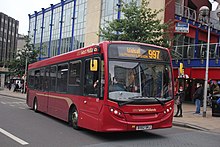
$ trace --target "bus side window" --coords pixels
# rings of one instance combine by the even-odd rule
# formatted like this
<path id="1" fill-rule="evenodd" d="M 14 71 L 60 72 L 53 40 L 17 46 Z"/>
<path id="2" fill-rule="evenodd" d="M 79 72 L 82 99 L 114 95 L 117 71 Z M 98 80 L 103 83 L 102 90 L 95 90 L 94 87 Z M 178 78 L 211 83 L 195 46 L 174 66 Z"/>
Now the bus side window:
<path id="1" fill-rule="evenodd" d="M 47 91 L 49 90 L 49 74 L 50 68 L 48 67 L 46 67 L 45 72 L 44 85 L 44 90 Z"/>
<path id="2" fill-rule="evenodd" d="M 34 77 L 35 79 L 34 74 L 34 70 L 30 70 L 28 73 L 28 87 L 32 89 L 34 88 Z"/>
<path id="3" fill-rule="evenodd" d="M 55 91 L 56 89 L 56 80 L 57 66 L 52 66 L 50 67 L 50 71 L 49 75 L 50 75 L 49 79 L 50 87 L 49 91 Z"/>
<path id="4" fill-rule="evenodd" d="M 41 69 L 40 70 L 40 75 L 39 79 L 40 77 L 39 81 L 40 79 L 39 84 L 40 82 L 39 86 L 39 90 L 40 90 L 44 91 L 44 87 L 45 75 L 45 69 L 43 68 Z"/>
<path id="5" fill-rule="evenodd" d="M 81 90 L 80 84 L 81 86 L 81 69 L 82 71 L 81 66 L 81 61 L 72 61 L 74 62 L 70 62 L 69 65 L 69 74 L 68 89 L 68 93 L 73 94 L 77 94 L 81 95 L 82 91 Z"/>
<path id="6" fill-rule="evenodd" d="M 57 89 L 55 89 L 59 92 L 67 92 L 67 81 L 68 69 L 68 65 L 69 64 L 66 63 L 58 65 L 57 76 Z"/>
<path id="7" fill-rule="evenodd" d="M 35 89 L 39 90 L 40 88 L 40 70 L 36 70 L 35 73 L 35 78 L 34 89 Z"/>
<path id="8" fill-rule="evenodd" d="M 98 82 L 99 76 L 99 67 L 98 65 L 98 70 L 96 71 L 91 71 L 90 68 L 90 60 L 91 59 L 85 61 L 85 72 L 84 87 L 84 94 L 86 95 L 93 96 L 97 97 L 99 92 L 99 86 L 93 86 Z M 98 60 L 98 64 L 100 60 L 97 58 Z"/>

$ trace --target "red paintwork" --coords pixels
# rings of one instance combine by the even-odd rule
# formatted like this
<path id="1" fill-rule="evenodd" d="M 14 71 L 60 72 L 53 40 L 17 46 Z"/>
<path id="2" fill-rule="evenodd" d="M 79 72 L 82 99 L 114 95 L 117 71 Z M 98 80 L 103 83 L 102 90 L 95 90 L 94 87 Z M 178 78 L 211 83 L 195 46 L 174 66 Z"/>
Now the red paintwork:
<path id="1" fill-rule="evenodd" d="M 184 74 L 187 74 L 188 75 L 190 79 L 205 79 L 205 68 L 185 68 L 184 70 Z M 219 80 L 220 78 L 220 72 L 219 68 L 214 68 L 210 67 L 209 70 L 208 79 Z M 173 70 L 174 74 L 174 78 L 177 78 L 178 76 L 178 69 L 176 68 L 174 69 Z"/>
<path id="2" fill-rule="evenodd" d="M 166 103 L 164 107 L 159 104 L 145 105 L 128 105 L 119 107 L 117 103 L 108 100 L 108 91 L 106 90 L 104 92 L 104 99 L 100 100 L 99 98 L 80 96 L 68 94 L 55 93 L 51 92 L 45 92 L 33 90 L 28 89 L 27 103 L 29 107 L 33 107 L 33 101 L 36 96 L 38 103 L 39 111 L 43 112 L 68 122 L 68 116 L 70 107 L 74 104 L 77 108 L 79 114 L 78 125 L 81 127 L 96 131 L 104 132 L 108 131 L 135 131 L 134 125 L 145 125 L 149 124 L 153 126 L 153 129 L 160 128 L 165 128 L 172 127 L 172 123 L 174 108 L 174 101 L 172 100 Z M 81 52 L 87 50 L 95 45 L 76 50 L 68 53 L 37 62 L 33 64 L 29 65 L 29 70 L 34 68 L 38 68 L 44 66 L 57 63 L 92 55 L 92 53 L 80 54 Z M 139 44 L 146 45 L 146 44 L 130 42 L 116 41 L 118 42 L 110 42 L 106 41 L 99 44 L 101 48 L 101 52 L 104 56 L 105 74 L 104 73 L 105 79 L 108 79 L 108 62 L 107 47 L 109 43 L 126 43 Z M 110 111 L 110 107 L 118 110 L 123 113 L 124 118 L 120 118 L 116 116 Z M 107 88 L 108 80 L 106 80 L 105 89 L 109 89 Z M 165 114 L 163 113 L 169 109 L 169 112 Z M 158 47 L 153 45 L 149 45 L 147 46 Z"/>

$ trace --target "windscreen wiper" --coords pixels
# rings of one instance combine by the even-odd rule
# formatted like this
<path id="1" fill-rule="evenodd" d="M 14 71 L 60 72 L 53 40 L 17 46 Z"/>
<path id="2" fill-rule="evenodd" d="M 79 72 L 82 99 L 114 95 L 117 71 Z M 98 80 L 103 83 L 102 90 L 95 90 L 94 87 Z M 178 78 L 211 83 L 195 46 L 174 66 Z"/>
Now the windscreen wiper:
<path id="1" fill-rule="evenodd" d="M 155 97 L 151 97 L 158 101 L 161 105 L 162 106 L 166 105 L 165 104 L 164 102 Z"/>
<path id="2" fill-rule="evenodd" d="M 120 108 L 122 106 L 133 102 L 143 100 L 140 98 L 144 98 L 140 96 L 135 96 L 133 97 L 127 98 L 131 100 L 128 101 L 122 102 L 120 102 L 118 104 Z"/>
<path id="3" fill-rule="evenodd" d="M 123 102 L 118 103 L 119 107 L 120 107 L 124 105 L 129 104 L 136 101 L 137 103 L 137 101 L 140 102 L 142 100 L 146 100 L 150 98 L 152 98 L 158 101 L 161 105 L 162 106 L 166 105 L 165 104 L 164 102 L 155 97 L 148 97 L 134 96 L 136 97 L 127 98 L 131 100 Z"/>

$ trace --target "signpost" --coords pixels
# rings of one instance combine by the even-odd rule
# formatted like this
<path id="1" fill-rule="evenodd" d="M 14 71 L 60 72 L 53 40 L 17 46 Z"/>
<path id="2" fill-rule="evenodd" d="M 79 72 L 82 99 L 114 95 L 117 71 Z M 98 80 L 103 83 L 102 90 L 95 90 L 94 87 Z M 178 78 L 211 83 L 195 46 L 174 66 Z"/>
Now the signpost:
<path id="1" fill-rule="evenodd" d="M 177 22 L 175 26 L 175 32 L 180 33 L 189 33 L 189 23 L 181 22 Z"/>

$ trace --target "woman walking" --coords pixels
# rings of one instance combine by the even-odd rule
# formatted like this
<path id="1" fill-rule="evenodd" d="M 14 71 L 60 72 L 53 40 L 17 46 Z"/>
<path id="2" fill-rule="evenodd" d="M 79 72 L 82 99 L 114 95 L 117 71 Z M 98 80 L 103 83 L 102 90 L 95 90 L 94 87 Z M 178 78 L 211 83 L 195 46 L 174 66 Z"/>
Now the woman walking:
<path id="1" fill-rule="evenodd" d="M 184 93 L 183 88 L 184 87 L 180 86 L 180 90 L 179 88 L 177 95 L 176 93 L 176 98 L 175 102 L 177 106 L 177 111 L 175 115 L 173 116 L 176 117 L 183 117 L 182 112 L 182 104 L 184 96 Z"/>

